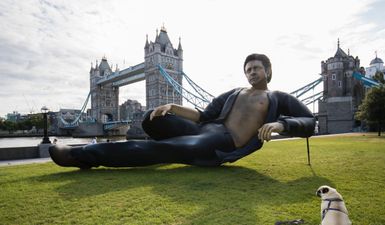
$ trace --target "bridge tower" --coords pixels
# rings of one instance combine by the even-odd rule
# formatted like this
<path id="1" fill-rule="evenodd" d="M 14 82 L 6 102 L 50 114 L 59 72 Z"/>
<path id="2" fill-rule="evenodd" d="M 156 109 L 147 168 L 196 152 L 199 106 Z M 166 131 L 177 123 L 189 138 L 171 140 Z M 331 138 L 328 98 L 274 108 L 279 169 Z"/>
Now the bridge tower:
<path id="1" fill-rule="evenodd" d="M 106 58 L 107 57 L 103 57 L 99 65 L 97 60 L 96 63 L 95 69 L 91 63 L 90 78 L 91 106 L 91 117 L 96 119 L 100 123 L 104 123 L 110 121 L 115 121 L 119 120 L 119 88 L 112 85 L 112 83 L 108 83 L 101 85 L 97 84 L 98 81 L 103 78 L 110 75 L 112 72 L 112 70 Z"/>
<path id="2" fill-rule="evenodd" d="M 179 44 L 177 49 L 173 47 L 166 30 L 164 26 L 162 26 L 160 32 L 156 31 L 156 37 L 154 42 L 148 40 L 148 36 L 146 37 L 146 41 L 144 49 L 145 51 L 145 66 L 146 94 L 146 107 L 149 109 L 165 104 L 170 103 L 182 104 L 182 96 L 176 92 L 172 86 L 167 82 L 161 74 L 157 66 L 159 64 L 180 84 L 182 85 L 183 57 L 183 50 L 181 45 L 181 41 L 179 38 Z"/>
<path id="3" fill-rule="evenodd" d="M 358 125 L 354 118 L 354 115 L 362 101 L 364 94 L 364 87 L 361 82 L 355 79 L 352 75 L 354 71 L 360 71 L 360 61 L 358 57 L 354 57 L 349 54 L 346 54 L 340 47 L 339 39 L 335 56 L 321 62 L 321 75 L 323 78 L 323 100 L 319 102 L 319 113 L 318 117 L 320 133 L 324 134 L 331 133 L 338 133 L 351 132 Z"/>

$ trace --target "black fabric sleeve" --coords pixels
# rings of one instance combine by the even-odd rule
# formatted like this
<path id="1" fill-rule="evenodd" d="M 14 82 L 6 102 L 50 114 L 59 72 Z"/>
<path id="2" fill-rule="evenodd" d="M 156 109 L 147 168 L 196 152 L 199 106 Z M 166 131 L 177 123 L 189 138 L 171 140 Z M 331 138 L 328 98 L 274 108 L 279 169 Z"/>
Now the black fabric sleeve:
<path id="1" fill-rule="evenodd" d="M 204 111 L 197 109 L 199 111 L 200 115 L 199 122 L 205 122 L 209 121 L 214 120 L 219 117 L 220 114 L 225 103 L 227 99 L 236 89 L 234 89 L 219 95 L 220 96 L 214 98 L 210 104 L 206 107 Z"/>
<path id="2" fill-rule="evenodd" d="M 278 118 L 278 122 L 282 122 L 284 125 L 284 131 L 280 134 L 288 136 L 305 137 L 309 137 L 314 134 L 315 124 L 315 119 L 313 115 L 309 109 L 301 102 L 293 96 L 279 91 L 278 96 L 278 110 L 280 117 Z"/>

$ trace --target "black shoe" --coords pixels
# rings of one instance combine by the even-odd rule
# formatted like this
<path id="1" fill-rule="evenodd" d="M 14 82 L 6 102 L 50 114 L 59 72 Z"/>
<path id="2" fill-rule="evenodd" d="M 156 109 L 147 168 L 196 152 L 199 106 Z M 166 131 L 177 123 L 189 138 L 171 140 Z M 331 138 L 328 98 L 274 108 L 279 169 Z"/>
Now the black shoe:
<path id="1" fill-rule="evenodd" d="M 71 147 L 69 146 L 63 146 L 53 145 L 49 147 L 49 152 L 52 159 L 57 165 L 65 167 L 78 167 L 81 169 L 90 169 L 91 167 L 82 163 L 78 161 L 73 157 L 70 155 Z"/>

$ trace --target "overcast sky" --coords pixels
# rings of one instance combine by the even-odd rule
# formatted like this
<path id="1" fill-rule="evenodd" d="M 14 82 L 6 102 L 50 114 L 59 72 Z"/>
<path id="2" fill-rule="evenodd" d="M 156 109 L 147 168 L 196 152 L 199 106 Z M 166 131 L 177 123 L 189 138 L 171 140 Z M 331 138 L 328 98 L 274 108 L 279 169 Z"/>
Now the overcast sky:
<path id="1" fill-rule="evenodd" d="M 270 57 L 273 65 L 273 78 L 268 87 L 273 90 L 277 89 L 290 92 L 320 77 L 320 62 L 333 56 L 337 49 L 337 39 L 340 38 L 340 45 L 343 50 L 361 59 L 361 66 L 367 67 L 377 51 L 379 57 L 385 59 L 385 18 L 385 1 L 365 0 L 321 0 L 316 1 L 300 0 L 283 1 L 273 0 L 269 1 L 249 0 L 232 1 L 216 0 L 196 0 L 192 1 L 170 0 L 155 1 L 138 0 L 132 1 L 116 0 L 104 1 L 90 0 L 72 1 L 26 0 L 20 1 L 0 0 L 0 117 L 15 110 L 21 113 L 38 112 L 44 104 L 55 112 L 61 108 L 75 108 L 80 109 L 89 91 L 89 72 L 91 63 L 105 56 L 110 64 L 118 64 L 120 70 L 144 61 L 144 46 L 147 33 L 150 41 L 154 41 L 156 32 L 164 24 L 174 47 L 178 46 L 180 36 L 184 53 L 184 72 L 209 92 L 217 95 L 231 88 L 248 85 L 244 77 L 242 65 L 245 57 L 251 53 L 264 53 Z M 136 99 L 145 104 L 144 82 L 120 88 L 120 102 L 130 99 Z"/>

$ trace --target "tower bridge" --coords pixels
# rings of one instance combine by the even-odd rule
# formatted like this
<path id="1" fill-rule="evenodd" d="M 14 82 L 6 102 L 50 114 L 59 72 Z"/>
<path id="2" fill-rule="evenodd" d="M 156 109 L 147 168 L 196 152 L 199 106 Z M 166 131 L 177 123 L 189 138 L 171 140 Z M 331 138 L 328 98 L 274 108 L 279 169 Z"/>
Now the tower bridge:
<path id="1" fill-rule="evenodd" d="M 157 30 L 155 41 L 149 41 L 147 35 L 144 50 L 144 62 L 138 64 L 121 70 L 112 70 L 104 56 L 100 64 L 97 63 L 95 67 L 91 66 L 90 75 L 90 83 L 91 105 L 90 116 L 99 122 L 120 121 L 119 108 L 119 87 L 145 80 L 146 84 L 146 107 L 150 108 L 169 103 L 182 104 L 182 96 L 168 83 L 160 72 L 157 66 L 160 65 L 166 69 L 168 74 L 179 84 L 182 85 L 183 61 L 183 50 L 180 41 L 177 48 L 174 48 L 168 36 L 166 29 L 163 26 L 158 34 Z"/>

